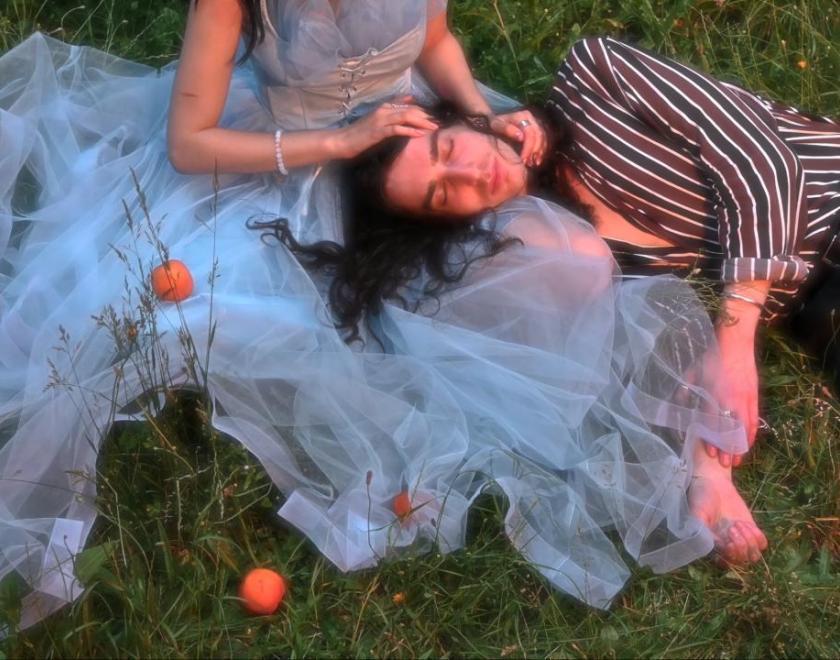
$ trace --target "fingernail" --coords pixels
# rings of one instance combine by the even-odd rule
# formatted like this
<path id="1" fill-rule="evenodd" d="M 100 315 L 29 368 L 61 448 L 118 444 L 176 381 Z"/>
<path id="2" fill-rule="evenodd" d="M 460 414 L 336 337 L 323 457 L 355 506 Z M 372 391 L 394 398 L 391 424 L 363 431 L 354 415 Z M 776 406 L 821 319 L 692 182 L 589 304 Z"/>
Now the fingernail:
<path id="1" fill-rule="evenodd" d="M 524 140 L 524 134 L 522 131 L 518 131 L 517 134 L 517 138 L 520 140 Z"/>

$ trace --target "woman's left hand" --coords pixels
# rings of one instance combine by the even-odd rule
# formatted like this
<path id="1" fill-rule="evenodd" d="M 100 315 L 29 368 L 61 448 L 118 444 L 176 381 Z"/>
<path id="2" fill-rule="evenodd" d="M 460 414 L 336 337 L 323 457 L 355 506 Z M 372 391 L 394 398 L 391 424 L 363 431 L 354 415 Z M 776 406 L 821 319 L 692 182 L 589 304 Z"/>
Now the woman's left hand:
<path id="1" fill-rule="evenodd" d="M 541 124 L 528 109 L 514 112 L 490 116 L 490 127 L 496 134 L 522 143 L 520 157 L 527 167 L 536 167 L 542 164 L 547 150 L 547 135 Z"/>

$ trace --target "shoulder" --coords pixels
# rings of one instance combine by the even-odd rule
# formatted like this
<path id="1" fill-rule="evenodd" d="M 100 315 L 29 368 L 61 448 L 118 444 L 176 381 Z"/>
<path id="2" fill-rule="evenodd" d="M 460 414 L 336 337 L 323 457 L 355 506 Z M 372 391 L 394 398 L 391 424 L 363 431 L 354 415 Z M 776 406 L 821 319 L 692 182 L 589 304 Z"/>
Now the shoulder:
<path id="1" fill-rule="evenodd" d="M 227 51 L 235 51 L 243 27 L 244 13 L 239 0 L 189 0 L 190 7 L 184 41 L 184 51 L 198 53 L 203 57 L 208 56 L 213 59 L 223 51 L 225 59 L 234 56 Z"/>
<path id="2" fill-rule="evenodd" d="M 241 24 L 243 19 L 243 8 L 240 0 L 190 0 L 190 17 L 194 19 L 213 21 L 225 24 Z"/>
<path id="3" fill-rule="evenodd" d="M 596 65 L 610 61 L 615 54 L 621 54 L 634 50 L 634 46 L 607 36 L 584 37 L 573 43 L 569 50 L 566 61 L 571 65 L 580 64 Z"/>

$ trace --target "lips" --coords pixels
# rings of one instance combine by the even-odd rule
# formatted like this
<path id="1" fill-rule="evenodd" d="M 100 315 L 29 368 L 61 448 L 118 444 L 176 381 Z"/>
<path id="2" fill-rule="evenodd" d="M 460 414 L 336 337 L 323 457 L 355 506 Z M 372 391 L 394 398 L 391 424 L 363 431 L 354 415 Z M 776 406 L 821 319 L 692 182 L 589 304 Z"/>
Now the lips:
<path id="1" fill-rule="evenodd" d="M 492 194 L 495 195 L 499 188 L 501 181 L 501 173 L 498 160 L 496 157 L 493 161 L 491 182 L 490 189 Z"/>

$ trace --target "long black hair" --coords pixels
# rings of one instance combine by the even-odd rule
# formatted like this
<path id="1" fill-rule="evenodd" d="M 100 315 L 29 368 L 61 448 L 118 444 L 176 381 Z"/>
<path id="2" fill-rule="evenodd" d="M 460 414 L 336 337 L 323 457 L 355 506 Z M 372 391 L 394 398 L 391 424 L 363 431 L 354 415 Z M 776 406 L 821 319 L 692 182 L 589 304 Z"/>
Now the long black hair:
<path id="1" fill-rule="evenodd" d="M 242 27 L 245 38 L 245 52 L 241 58 L 240 62 L 247 60 L 256 46 L 264 40 L 265 36 L 265 26 L 260 5 L 260 0 L 239 0 L 243 13 L 243 22 Z M 199 0 L 187 0 L 193 2 L 197 7 Z"/>
<path id="2" fill-rule="evenodd" d="M 362 320 L 373 338 L 381 342 L 371 322 L 388 299 L 413 312 L 428 300 L 439 300 L 441 294 L 462 280 L 468 269 L 477 262 L 495 255 L 520 240 L 504 237 L 478 223 L 478 217 L 464 218 L 454 222 L 426 220 L 394 210 L 386 201 L 384 193 L 385 174 L 408 141 L 406 137 L 393 137 L 382 142 L 353 159 L 337 164 L 343 207 L 345 245 L 323 241 L 308 245 L 300 244 L 292 234 L 287 219 L 281 218 L 265 221 L 251 218 L 247 227 L 262 232 L 262 240 L 277 240 L 287 247 L 309 271 L 332 277 L 329 289 L 329 303 L 334 322 L 348 343 L 361 339 L 359 325 Z M 429 110 L 444 127 L 463 121 L 480 132 L 490 133 L 487 117 L 458 115 L 447 105 Z"/>

